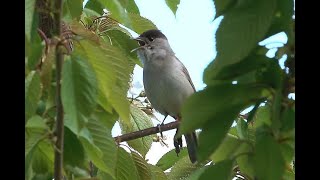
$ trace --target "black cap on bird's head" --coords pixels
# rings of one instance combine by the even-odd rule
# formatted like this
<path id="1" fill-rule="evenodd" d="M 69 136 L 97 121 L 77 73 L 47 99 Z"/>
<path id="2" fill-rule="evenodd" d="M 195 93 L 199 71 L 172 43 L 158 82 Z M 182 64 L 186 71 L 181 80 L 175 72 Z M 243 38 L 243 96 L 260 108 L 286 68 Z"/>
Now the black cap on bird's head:
<path id="1" fill-rule="evenodd" d="M 167 40 L 166 36 L 159 30 L 155 29 L 151 29 L 153 30 L 149 30 L 142 33 L 139 37 L 135 38 L 136 42 L 137 40 L 140 46 L 144 46 L 145 44 L 153 41 L 154 39 L 159 38 Z"/>
<path id="2" fill-rule="evenodd" d="M 149 40 L 155 39 L 158 38 L 166 39 L 167 40 L 166 36 L 159 30 L 153 29 L 154 30 L 149 30 L 142 33 L 139 37 L 142 37 L 140 38 L 144 37 L 148 39 Z"/>

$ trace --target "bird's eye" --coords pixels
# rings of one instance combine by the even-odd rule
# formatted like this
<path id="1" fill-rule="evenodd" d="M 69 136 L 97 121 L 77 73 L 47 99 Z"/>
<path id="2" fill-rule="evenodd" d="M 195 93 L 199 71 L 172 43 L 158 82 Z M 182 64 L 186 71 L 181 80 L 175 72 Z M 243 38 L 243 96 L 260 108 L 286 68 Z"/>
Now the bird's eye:
<path id="1" fill-rule="evenodd" d="M 154 39 L 153 37 L 149 37 L 148 39 L 151 43 Z"/>
<path id="2" fill-rule="evenodd" d="M 146 43 L 143 41 L 138 41 L 139 46 L 144 46 Z"/>

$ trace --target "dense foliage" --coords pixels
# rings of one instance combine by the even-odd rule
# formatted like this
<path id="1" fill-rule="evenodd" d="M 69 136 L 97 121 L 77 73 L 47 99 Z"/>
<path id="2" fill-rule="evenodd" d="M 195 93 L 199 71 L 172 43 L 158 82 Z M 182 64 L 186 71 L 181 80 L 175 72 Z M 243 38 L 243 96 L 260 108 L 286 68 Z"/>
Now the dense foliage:
<path id="1" fill-rule="evenodd" d="M 72 52 L 66 52 L 64 58 L 61 83 L 61 94 L 64 116 L 63 174 L 68 179 L 144 179 L 213 179 L 226 180 L 234 178 L 267 180 L 294 179 L 295 125 L 295 101 L 290 94 L 295 93 L 295 44 L 294 21 L 294 0 L 214 0 L 217 18 L 223 17 L 216 34 L 217 56 L 204 71 L 203 78 L 208 87 L 191 96 L 184 105 L 182 114 L 183 120 L 179 130 L 180 134 L 200 128 L 199 139 L 198 163 L 192 165 L 184 148 L 178 158 L 173 150 L 165 154 L 155 165 L 149 164 L 145 157 L 156 137 L 151 135 L 128 142 L 128 146 L 116 144 L 110 132 L 115 122 L 119 122 L 123 134 L 154 126 L 151 120 L 152 115 L 147 104 L 127 96 L 131 81 L 134 65 L 142 66 L 135 53 L 129 52 L 137 46 L 127 28 L 139 34 L 147 30 L 157 28 L 150 20 L 140 16 L 139 9 L 133 0 L 90 0 L 83 8 L 83 0 L 63 0 L 62 20 L 70 27 L 72 34 Z M 50 17 L 55 10 L 49 0 L 25 0 L 25 179 L 53 179 L 54 169 L 54 156 L 56 137 L 55 131 L 56 123 L 56 50 L 56 44 L 44 43 L 38 31 L 43 24 L 40 20 L 45 12 Z M 280 32 L 284 32 L 289 39 L 272 58 L 266 56 L 267 48 L 258 43 Z M 174 14 L 178 8 L 179 0 L 165 1 Z M 283 68 L 278 61 L 286 56 Z M 38 7 L 40 1 L 45 2 L 50 5 Z M 47 34 L 49 40 L 61 39 Z M 249 113 L 243 114 L 244 109 Z"/>

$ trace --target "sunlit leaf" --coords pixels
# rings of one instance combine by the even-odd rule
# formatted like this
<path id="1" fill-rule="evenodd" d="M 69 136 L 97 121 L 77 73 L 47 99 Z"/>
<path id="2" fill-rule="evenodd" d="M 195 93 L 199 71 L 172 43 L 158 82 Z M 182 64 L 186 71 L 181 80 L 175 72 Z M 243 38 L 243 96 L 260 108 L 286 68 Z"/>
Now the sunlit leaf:
<path id="1" fill-rule="evenodd" d="M 165 1 L 167 5 L 171 10 L 175 15 L 178 8 L 179 3 L 180 5 L 180 0 L 167 0 Z"/>
<path id="2" fill-rule="evenodd" d="M 153 124 L 150 117 L 141 110 L 135 106 L 134 105 L 130 105 L 130 126 L 125 123 L 121 121 L 119 121 L 122 133 L 123 134 L 136 131 L 142 130 L 148 128 L 153 127 Z M 129 141 L 127 143 L 136 150 L 144 156 L 146 155 L 150 148 L 152 143 L 152 136 L 146 136 L 141 138 Z"/>
<path id="3" fill-rule="evenodd" d="M 68 116 L 68 120 L 72 122 L 71 123 L 74 129 L 79 132 L 83 122 L 85 122 L 87 117 L 91 114 L 96 104 L 97 92 L 97 82 L 95 74 L 90 64 L 86 61 L 85 57 L 82 56 L 75 50 L 70 59 L 66 59 L 64 63 L 62 75 L 62 85 L 61 90 L 62 100 L 64 111 Z"/>
<path id="4" fill-rule="evenodd" d="M 150 179 L 155 180 L 166 180 L 168 179 L 166 175 L 163 171 L 163 170 L 158 167 L 159 166 L 153 166 L 155 165 L 148 164 L 151 172 L 152 178 Z"/>
<path id="5" fill-rule="evenodd" d="M 34 13 L 35 7 L 35 1 L 37 0 L 25 0 L 25 33 L 27 37 L 27 39 L 30 39 L 32 26 L 33 22 Z"/>
<path id="6" fill-rule="evenodd" d="M 116 148 L 114 140 L 111 135 L 111 130 L 104 127 L 102 123 L 98 120 L 90 119 L 87 125 L 86 126 L 89 131 L 92 138 L 93 142 L 99 149 L 103 154 L 101 158 L 108 169 L 105 171 L 108 173 L 112 176 L 114 176 L 113 171 L 116 165 L 116 152 L 115 154 Z"/>
<path id="7" fill-rule="evenodd" d="M 188 156 L 188 152 L 186 148 L 182 148 L 184 149 L 180 150 L 179 156 L 177 156 L 177 152 L 176 154 L 175 149 L 173 149 L 168 152 L 161 157 L 156 164 L 156 166 L 160 167 L 164 172 L 166 170 L 173 166 L 176 162 L 183 158 L 183 157 Z"/>
<path id="8" fill-rule="evenodd" d="M 35 112 L 36 111 L 38 102 L 41 96 L 40 78 L 39 73 L 35 71 L 31 71 L 25 80 L 25 120 L 27 121 Z"/>
<path id="9" fill-rule="evenodd" d="M 148 164 L 145 159 L 144 159 L 137 153 L 133 151 L 132 150 L 131 155 L 138 172 L 138 174 L 141 180 L 151 180 L 152 178 L 151 172 L 149 167 Z"/>
<path id="10" fill-rule="evenodd" d="M 66 0 L 66 4 L 64 4 L 68 9 L 73 20 L 74 19 L 79 20 L 80 18 L 81 12 L 82 14 L 83 4 L 83 0 Z"/>
<path id="11" fill-rule="evenodd" d="M 128 179 L 133 180 L 138 180 L 139 178 L 138 172 L 135 166 L 133 159 L 129 153 L 122 148 L 119 147 L 116 151 L 116 162 L 115 176 L 117 180 L 124 180 Z"/>
<path id="12" fill-rule="evenodd" d="M 185 156 L 175 163 L 170 172 L 168 175 L 168 179 L 171 180 L 182 179 L 186 178 L 192 173 L 199 168 L 204 166 L 205 165 L 204 163 L 192 164 L 190 161 L 189 156 Z"/>
<path id="13" fill-rule="evenodd" d="M 128 67 L 127 59 L 120 51 L 114 47 L 110 46 L 106 44 L 102 47 L 96 44 L 89 41 L 83 40 L 78 43 L 75 43 L 75 48 L 77 48 L 84 53 L 85 53 L 88 59 L 87 59 L 92 66 L 96 74 L 99 85 L 99 93 L 105 96 L 116 111 L 119 114 L 120 118 L 129 124 L 129 103 L 126 97 L 129 86 L 129 81 L 130 77 L 129 74 L 131 71 L 129 65 Z M 104 107 L 104 105 L 101 106 Z"/>
<path id="14" fill-rule="evenodd" d="M 44 174 L 48 172 L 53 173 L 54 157 L 54 151 L 53 147 L 50 142 L 45 141 L 41 141 L 36 147 L 35 151 L 33 153 L 32 168 L 34 172 L 40 174 Z"/>

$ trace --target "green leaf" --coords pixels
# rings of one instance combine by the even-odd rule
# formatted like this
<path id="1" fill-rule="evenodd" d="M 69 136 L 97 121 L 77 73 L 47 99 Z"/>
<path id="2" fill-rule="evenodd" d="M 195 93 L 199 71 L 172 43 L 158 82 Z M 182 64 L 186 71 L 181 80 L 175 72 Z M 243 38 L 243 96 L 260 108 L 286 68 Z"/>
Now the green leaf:
<path id="1" fill-rule="evenodd" d="M 54 157 L 54 151 L 53 147 L 51 143 L 46 141 L 43 141 L 39 142 L 35 149 L 35 150 L 33 153 L 32 168 L 35 173 L 40 174 L 44 174 L 48 172 L 53 173 Z"/>
<path id="2" fill-rule="evenodd" d="M 210 167 L 205 170 L 200 177 L 199 180 L 215 179 L 224 180 L 229 180 L 231 179 L 232 167 L 233 161 L 231 160 L 224 160 L 226 161 L 222 161 L 210 166 Z"/>
<path id="3" fill-rule="evenodd" d="M 87 139 L 81 136 L 80 138 L 79 138 L 83 146 L 87 156 L 88 156 L 88 160 L 89 158 L 93 163 L 93 164 L 99 168 L 99 170 L 103 171 L 104 172 L 110 176 L 114 174 L 114 167 L 109 167 L 107 163 L 103 161 L 102 156 L 103 158 L 103 154 L 102 151 L 100 151 L 98 147 L 92 143 Z"/>
<path id="4" fill-rule="evenodd" d="M 282 156 L 279 144 L 278 145 L 276 141 L 271 135 L 263 133 L 264 134 L 257 134 L 257 139 L 255 152 L 254 159 L 254 168 L 256 175 L 259 180 L 270 180 L 281 179 L 284 173 L 285 167 L 285 162 Z"/>
<path id="5" fill-rule="evenodd" d="M 204 125 L 207 121 L 220 123 L 220 116 L 229 116 L 232 118 L 236 116 L 241 110 L 253 103 L 257 100 L 264 97 L 268 95 L 267 91 L 265 91 L 265 87 L 257 85 L 242 85 L 238 84 L 234 85 L 230 84 L 216 84 L 218 85 L 209 86 L 205 89 L 201 91 L 194 93 L 191 97 L 187 99 L 182 109 L 182 115 L 184 119 L 181 124 L 179 130 L 180 135 L 185 133 L 190 132 L 198 128 L 205 127 Z M 233 114 L 230 113 L 234 110 Z M 198 121 L 194 121 L 195 118 Z M 226 121 L 232 121 L 230 119 Z M 210 101 L 207 100 L 210 99 Z"/>
<path id="6" fill-rule="evenodd" d="M 117 180 L 124 180 L 128 179 L 133 180 L 138 180 L 139 178 L 138 172 L 136 168 L 133 160 L 130 154 L 122 148 L 118 148 L 118 150 L 116 150 L 117 157 L 116 159 L 116 163 L 115 176 Z"/>
<path id="7" fill-rule="evenodd" d="M 199 149 L 198 153 L 199 161 L 205 160 L 206 158 L 218 148 L 231 126 L 233 121 L 241 111 L 258 100 L 265 97 L 267 94 L 263 86 L 253 85 L 244 85 L 236 84 L 238 85 L 226 84 L 218 84 L 214 86 L 209 86 L 204 90 L 193 94 L 185 103 L 182 109 L 182 115 L 184 119 L 181 124 L 178 133 L 181 135 L 199 128 L 203 129 L 199 136 Z M 197 118 L 197 122 L 193 120 Z"/>
<path id="8" fill-rule="evenodd" d="M 103 12 L 104 7 L 100 2 L 99 0 L 90 0 L 86 3 L 85 8 L 86 8 L 94 11 L 101 15 Z"/>
<path id="9" fill-rule="evenodd" d="M 191 163 L 189 157 L 187 156 L 185 156 L 178 161 L 175 164 L 172 168 L 169 174 L 168 175 L 168 179 L 171 180 L 182 179 L 186 178 L 196 170 L 199 168 L 204 166 L 205 164 L 206 163 L 201 163 L 193 164 Z"/>
<path id="10" fill-rule="evenodd" d="M 25 33 L 28 40 L 30 39 L 32 26 L 33 22 L 34 13 L 35 7 L 35 0 L 25 0 Z"/>
<path id="11" fill-rule="evenodd" d="M 213 82 L 213 80 L 226 80 L 230 81 L 237 80 L 239 84 L 240 83 L 244 83 L 247 81 L 243 81 L 243 77 L 245 75 L 249 74 L 253 72 L 254 74 L 259 69 L 265 68 L 269 62 L 270 60 L 264 55 L 250 55 L 250 56 L 241 61 L 221 68 L 221 70 L 217 72 L 218 73 L 213 72 L 214 79 L 210 79 L 212 80 L 209 82 Z M 255 78 L 255 75 L 251 75 L 250 79 L 251 78 Z"/>
<path id="12" fill-rule="evenodd" d="M 187 180 L 198 180 L 205 170 L 209 168 L 211 166 L 206 166 L 202 167 L 196 170 L 188 177 L 187 176 Z"/>
<path id="13" fill-rule="evenodd" d="M 26 128 L 32 128 L 46 130 L 48 127 L 45 122 L 43 118 L 37 115 L 33 116 L 28 120 L 28 121 L 26 125 Z"/>
<path id="14" fill-rule="evenodd" d="M 112 129 L 116 121 L 118 120 L 119 116 L 114 112 L 110 113 L 101 108 L 97 108 L 93 113 L 91 117 L 93 119 L 100 121 L 103 125 L 109 129 Z"/>
<path id="15" fill-rule="evenodd" d="M 133 105 L 130 105 L 130 111 L 131 109 L 130 116 L 130 124 L 129 126 L 124 122 L 120 120 L 119 122 L 121 129 L 122 134 L 125 134 L 131 132 L 142 130 L 148 128 L 153 127 L 153 124 L 150 117 L 137 107 Z M 127 142 L 130 146 L 139 152 L 143 156 L 145 156 L 149 150 L 151 146 L 152 142 L 152 136 L 146 136 L 141 138 L 133 140 Z"/>
<path id="16" fill-rule="evenodd" d="M 215 163 L 231 158 L 237 151 L 239 147 L 242 143 L 237 137 L 230 134 L 228 134 L 224 139 L 221 144 L 217 149 L 210 157 Z"/>
<path id="17" fill-rule="evenodd" d="M 261 0 L 259 1 L 246 1 L 242 3 L 236 8 L 234 8 L 226 13 L 224 17 L 216 34 L 217 38 L 217 48 L 218 54 L 216 58 L 213 62 L 209 64 L 204 73 L 204 81 L 207 85 L 212 79 L 215 79 L 215 74 L 219 72 L 222 68 L 235 63 L 239 62 L 249 54 L 257 44 L 263 38 L 270 26 L 276 7 L 276 0 Z"/>
<path id="18" fill-rule="evenodd" d="M 255 174 L 254 173 L 253 161 L 252 150 L 252 146 L 251 146 L 247 143 L 242 143 L 240 147 L 238 147 L 237 154 L 239 154 L 239 155 L 236 159 L 238 165 L 241 172 L 242 173 L 249 177 L 251 177 L 251 179 L 253 179 Z M 246 153 L 248 154 L 245 154 Z"/>
<path id="19" fill-rule="evenodd" d="M 231 114 L 229 115 L 225 115 L 223 116 L 221 115 L 214 117 L 218 119 L 212 119 L 212 121 L 208 121 L 204 126 L 201 133 L 200 132 L 199 139 L 198 156 L 197 156 L 199 161 L 203 161 L 203 160 L 207 159 L 210 154 L 214 153 L 217 148 L 219 147 L 226 135 L 232 124 L 233 120 L 236 116 L 235 114 L 237 114 L 236 111 L 230 111 L 226 112 Z"/>
<path id="20" fill-rule="evenodd" d="M 102 5 L 105 8 L 109 11 L 111 12 L 111 16 L 115 18 L 117 20 L 121 22 L 128 22 L 127 12 L 126 14 L 125 9 L 121 4 L 120 1 L 116 0 L 99 0 L 99 1 Z"/>
<path id="21" fill-rule="evenodd" d="M 48 51 L 46 52 L 48 52 L 43 60 L 41 68 L 40 73 L 41 82 L 45 91 L 50 91 L 52 76 L 52 68 L 55 61 L 55 47 L 49 46 Z"/>
<path id="22" fill-rule="evenodd" d="M 181 159 L 186 156 L 188 156 L 188 152 L 186 148 L 183 148 L 180 152 L 178 157 L 175 151 L 175 149 L 173 149 L 168 152 L 161 157 L 156 164 L 156 165 L 164 171 L 172 167 L 175 163 Z"/>
<path id="23" fill-rule="evenodd" d="M 215 10 L 216 8 L 216 13 L 215 17 L 218 17 L 222 15 L 233 7 L 237 2 L 236 0 L 214 0 Z"/>
<path id="24" fill-rule="evenodd" d="M 131 37 L 127 34 L 119 30 L 110 30 L 106 32 L 105 31 L 104 35 L 109 37 L 111 40 L 112 45 L 118 47 L 122 52 L 124 54 L 130 59 L 130 66 L 135 66 L 133 65 L 137 64 L 142 67 L 142 63 L 141 62 L 138 58 L 136 53 L 131 53 L 131 49 L 132 50 L 135 48 L 137 48 L 137 43 L 131 39 Z M 109 42 L 109 39 L 108 40 Z"/>
<path id="25" fill-rule="evenodd" d="M 240 139 L 244 139 L 244 140 L 248 139 L 248 125 L 246 121 L 243 118 L 239 118 L 237 122 L 237 128 L 238 136 Z"/>
<path id="26" fill-rule="evenodd" d="M 137 153 L 133 151 L 131 151 L 131 155 L 135 165 L 137 169 L 138 174 L 141 180 L 151 180 L 152 178 L 151 172 L 149 167 L 148 164 L 145 159 L 144 159 Z"/>
<path id="27" fill-rule="evenodd" d="M 90 115 L 96 105 L 97 91 L 97 81 L 93 70 L 90 64 L 86 61 L 85 57 L 81 56 L 76 50 L 72 53 L 71 59 L 66 59 L 64 63 L 62 74 L 62 82 L 61 93 L 64 112 L 68 115 L 68 119 L 73 127 L 70 129 L 76 129 L 76 134 L 79 132 L 83 122 L 85 122 L 87 117 Z"/>
<path id="28" fill-rule="evenodd" d="M 81 143 L 77 137 L 69 128 L 65 127 L 64 130 L 64 147 L 63 154 L 64 160 L 64 166 L 70 165 L 74 167 L 78 166 L 79 167 L 83 166 L 85 157 L 84 150 L 84 149 Z"/>
<path id="29" fill-rule="evenodd" d="M 106 45 L 102 47 L 90 41 L 83 40 L 78 43 L 75 43 L 75 48 L 77 48 L 84 53 L 87 57 L 87 59 L 92 66 L 96 74 L 99 85 L 100 94 L 104 95 L 108 100 L 108 101 L 113 107 L 119 115 L 121 119 L 129 124 L 129 103 L 126 97 L 129 86 L 129 80 L 130 78 L 129 73 L 132 71 L 128 65 L 127 59 L 121 52 L 121 51 L 114 47 Z M 101 105 L 104 107 L 108 105 Z"/>
<path id="30" fill-rule="evenodd" d="M 286 107 L 288 108 L 285 108 L 283 112 L 281 114 L 281 123 L 282 125 L 281 130 L 284 131 L 289 131 L 295 128 L 295 112 L 293 108 Z"/>
<path id="31" fill-rule="evenodd" d="M 167 5 L 171 10 L 175 15 L 178 8 L 179 3 L 180 5 L 180 0 L 167 0 L 165 1 Z"/>
<path id="32" fill-rule="evenodd" d="M 92 138 L 93 142 L 100 150 L 103 154 L 101 158 L 106 166 L 107 166 L 108 170 L 104 172 L 111 174 L 109 175 L 114 176 L 113 171 L 115 166 L 116 154 L 116 148 L 114 140 L 111 135 L 111 130 L 103 126 L 103 124 L 99 121 L 92 119 L 90 119 L 86 126 L 89 131 Z"/>
<path id="33" fill-rule="evenodd" d="M 159 166 L 153 166 L 155 165 L 148 164 L 149 168 L 150 168 L 152 177 L 151 179 L 154 180 L 166 180 L 168 179 L 166 175 L 163 171 L 163 170 L 158 167 Z"/>
<path id="34" fill-rule="evenodd" d="M 68 9 L 72 18 L 72 19 L 79 20 L 80 20 L 80 17 L 82 13 L 83 7 L 83 0 L 66 0 L 66 4 L 64 4 Z"/>
<path id="35" fill-rule="evenodd" d="M 267 105 L 259 107 L 254 117 L 253 118 L 253 123 L 255 128 L 257 128 L 263 125 L 266 125 L 271 126 L 271 109 L 269 105 Z"/>
<path id="36" fill-rule="evenodd" d="M 129 28 L 139 34 L 140 34 L 148 30 L 153 29 L 157 29 L 156 25 L 153 22 L 146 18 L 134 13 L 129 13 L 128 11 L 127 15 L 128 21 L 123 21 L 125 20 L 118 19 L 113 15 L 110 16 L 115 19 L 120 22 L 120 23 L 128 28 Z"/>
<path id="37" fill-rule="evenodd" d="M 40 78 L 39 73 L 35 71 L 31 71 L 25 80 L 25 117 L 26 121 L 34 114 L 37 108 L 38 101 L 40 100 L 41 95 Z"/>
<path id="38" fill-rule="evenodd" d="M 258 70 L 256 74 L 257 83 L 261 83 L 266 84 L 277 90 L 278 90 L 282 87 L 283 79 L 284 74 L 279 64 L 277 59 L 270 59 L 266 65 L 266 66 Z"/>
<path id="39" fill-rule="evenodd" d="M 139 10 L 134 0 L 133 1 L 131 0 L 119 0 L 119 1 L 124 8 L 125 8 L 127 12 L 131 12 L 133 13 L 140 14 Z"/>

